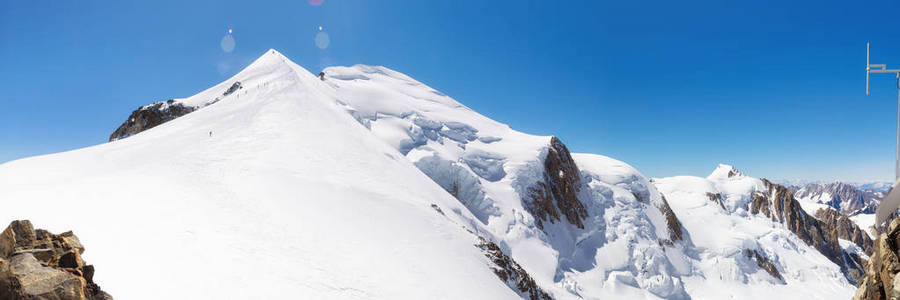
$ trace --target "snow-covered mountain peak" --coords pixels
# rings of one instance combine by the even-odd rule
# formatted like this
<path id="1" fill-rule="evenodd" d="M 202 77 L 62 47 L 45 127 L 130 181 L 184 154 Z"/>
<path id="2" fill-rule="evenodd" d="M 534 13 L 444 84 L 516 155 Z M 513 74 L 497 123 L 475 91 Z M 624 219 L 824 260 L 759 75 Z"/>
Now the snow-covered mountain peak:
<path id="1" fill-rule="evenodd" d="M 734 167 L 730 165 L 720 163 L 717 167 L 706 179 L 713 180 L 719 180 L 731 178 L 738 178 L 746 176 Z"/>
<path id="2" fill-rule="evenodd" d="M 125 298 L 156 298 L 139 287 L 141 283 L 164 277 L 173 281 L 169 288 L 188 298 L 277 298 L 298 293 L 314 298 L 360 299 L 483 298 L 629 299 L 754 298 L 762 296 L 844 298 L 853 290 L 838 267 L 777 220 L 790 197 L 762 180 L 745 176 L 729 165 L 721 165 L 707 178 L 686 176 L 650 181 L 629 164 L 601 155 L 571 153 L 559 138 L 526 134 L 477 113 L 452 98 L 400 72 L 378 66 L 328 67 L 320 78 L 271 49 L 231 78 L 193 96 L 159 102 L 137 109 L 105 145 L 0 164 L 0 199 L 21 199 L 0 212 L 0 217 L 12 219 L 22 216 L 56 228 L 76 228 L 84 241 L 93 247 L 89 260 L 105 267 L 97 277 L 112 294 Z M 134 257 L 155 257 L 172 264 L 148 266 L 134 274 L 132 262 Z M 66 215 L 46 207 L 66 207 Z M 134 247 L 146 243 L 168 247 Z M 242 285 L 222 289 L 235 281 Z"/>

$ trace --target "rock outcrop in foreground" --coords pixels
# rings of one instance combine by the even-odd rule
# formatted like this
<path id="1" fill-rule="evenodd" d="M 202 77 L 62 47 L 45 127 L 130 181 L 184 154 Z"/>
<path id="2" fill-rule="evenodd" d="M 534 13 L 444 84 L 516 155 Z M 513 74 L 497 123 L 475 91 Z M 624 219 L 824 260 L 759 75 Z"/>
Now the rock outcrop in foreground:
<path id="1" fill-rule="evenodd" d="M 111 296 L 101 290 L 97 284 L 93 282 L 94 267 L 83 262 L 81 255 L 85 250 L 76 236 L 70 231 L 59 234 L 54 234 L 42 229 L 35 230 L 28 220 L 19 220 L 11 223 L 0 235 L 0 299 L 43 299 L 66 300 L 113 300 Z"/>
<path id="2" fill-rule="evenodd" d="M 879 235 L 873 246 L 873 252 L 865 269 L 865 273 L 853 299 L 900 299 L 900 282 L 896 281 L 900 278 L 896 276 L 900 269 L 900 261 L 898 261 L 898 247 L 900 247 L 900 219 L 893 219 L 886 232 Z"/>

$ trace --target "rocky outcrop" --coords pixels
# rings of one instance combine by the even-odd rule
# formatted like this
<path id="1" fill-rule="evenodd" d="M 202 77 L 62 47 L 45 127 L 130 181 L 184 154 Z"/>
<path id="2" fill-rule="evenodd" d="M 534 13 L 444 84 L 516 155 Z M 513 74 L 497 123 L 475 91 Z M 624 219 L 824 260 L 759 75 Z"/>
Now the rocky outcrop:
<path id="1" fill-rule="evenodd" d="M 234 83 L 221 95 L 226 96 L 227 96 L 237 91 L 238 90 L 243 88 L 241 82 L 238 81 Z"/>
<path id="2" fill-rule="evenodd" d="M 722 194 L 720 193 L 711 193 L 707 192 L 706 195 L 709 200 L 717 204 L 724 210 L 726 209 L 722 198 Z"/>
<path id="3" fill-rule="evenodd" d="M 900 219 L 891 220 L 891 222 L 886 233 L 880 234 L 873 245 L 873 252 L 865 269 L 865 273 L 858 286 L 857 291 L 853 299 L 896 299 L 900 298 L 900 283 L 896 275 L 900 270 L 900 261 L 898 261 L 898 249 L 900 249 Z"/>
<path id="4" fill-rule="evenodd" d="M 850 218 L 843 214 L 832 209 L 819 209 L 816 213 L 816 218 L 823 224 L 826 229 L 826 231 L 830 229 L 837 238 L 847 240 L 852 242 L 864 250 L 867 255 L 871 255 L 872 251 L 872 241 L 868 234 L 856 225 Z"/>
<path id="5" fill-rule="evenodd" d="M 194 111 L 196 108 L 178 103 L 171 99 L 164 102 L 158 102 L 145 106 L 139 108 L 133 111 L 128 119 L 115 130 L 109 137 L 110 142 L 128 137 L 159 125 Z"/>
<path id="6" fill-rule="evenodd" d="M 783 277 L 777 269 L 777 268 L 766 256 L 761 254 L 756 250 L 749 249 L 745 249 L 744 253 L 747 258 L 755 262 L 757 266 L 764 270 L 768 273 L 773 277 L 784 283 Z"/>
<path id="7" fill-rule="evenodd" d="M 128 119 L 117 128 L 109 137 L 109 142 L 129 137 L 133 135 L 152 128 L 192 112 L 200 108 L 213 104 L 243 88 L 241 81 L 235 81 L 228 89 L 223 92 L 221 97 L 217 97 L 206 102 L 199 106 L 189 106 L 173 99 L 163 101 L 140 107 L 132 112 Z"/>
<path id="8" fill-rule="evenodd" d="M 847 259 L 848 255 L 843 252 L 838 239 L 838 230 L 826 222 L 821 222 L 805 212 L 789 190 L 785 187 L 771 182 L 765 179 L 761 179 L 767 190 L 755 192 L 751 203 L 751 213 L 764 215 L 776 222 L 782 223 L 792 232 L 807 244 L 813 247 L 841 268 L 848 280 L 855 284 L 858 280 L 858 276 L 862 274 L 861 265 L 857 262 Z"/>
<path id="9" fill-rule="evenodd" d="M 80 256 L 86 250 L 71 231 L 58 234 L 53 234 L 41 229 L 35 230 L 30 222 L 21 220 L 12 222 L 0 235 L 0 299 L 46 299 L 69 300 L 112 300 L 111 296 L 101 290 L 99 286 L 93 281 L 94 267 L 85 263 Z"/>
<path id="10" fill-rule="evenodd" d="M 669 205 L 665 197 L 663 195 L 662 202 L 658 208 L 662 213 L 665 218 L 667 226 L 667 230 L 669 234 L 669 239 L 662 242 L 665 244 L 672 245 L 676 241 L 683 239 L 683 235 L 682 226 L 680 222 L 674 212 Z"/>
<path id="11" fill-rule="evenodd" d="M 533 300 L 546 299 L 552 299 L 552 297 L 538 286 L 530 275 L 517 263 L 503 252 L 498 245 L 479 236 L 479 242 L 475 245 L 480 248 L 491 261 L 494 265 L 493 270 L 496 275 L 509 286 L 520 293 L 523 296 Z"/>
<path id="12" fill-rule="evenodd" d="M 562 214 L 568 222 L 582 229 L 584 228 L 583 219 L 587 218 L 588 213 L 582 202 L 577 198 L 582 185 L 579 171 L 566 146 L 555 137 L 552 137 L 544 162 L 543 178 L 529 187 L 526 202 L 526 208 L 535 217 L 538 228 L 543 229 L 543 222 L 548 221 L 552 223 L 560 220 Z"/>

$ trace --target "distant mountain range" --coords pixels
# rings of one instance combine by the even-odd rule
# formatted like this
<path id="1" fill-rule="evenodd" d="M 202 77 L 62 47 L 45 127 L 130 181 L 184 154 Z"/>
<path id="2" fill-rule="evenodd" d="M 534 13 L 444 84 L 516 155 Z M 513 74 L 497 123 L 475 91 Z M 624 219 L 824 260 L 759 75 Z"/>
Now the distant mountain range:
<path id="1" fill-rule="evenodd" d="M 888 181 L 864 181 L 828 180 L 817 180 L 795 179 L 781 179 L 779 180 L 773 180 L 773 182 L 784 186 L 801 188 L 813 184 L 825 185 L 835 183 L 841 183 L 849 185 L 861 190 L 870 190 L 880 192 L 886 192 L 891 188 L 892 182 Z"/>
<path id="2" fill-rule="evenodd" d="M 829 183 L 811 183 L 801 187 L 797 186 L 789 186 L 789 188 L 800 201 L 814 204 L 825 205 L 845 214 L 851 215 L 862 214 L 873 214 L 875 210 L 886 192 L 883 190 L 882 186 L 874 183 L 862 185 L 857 185 L 838 181 Z M 864 186 L 869 188 L 862 188 Z"/>

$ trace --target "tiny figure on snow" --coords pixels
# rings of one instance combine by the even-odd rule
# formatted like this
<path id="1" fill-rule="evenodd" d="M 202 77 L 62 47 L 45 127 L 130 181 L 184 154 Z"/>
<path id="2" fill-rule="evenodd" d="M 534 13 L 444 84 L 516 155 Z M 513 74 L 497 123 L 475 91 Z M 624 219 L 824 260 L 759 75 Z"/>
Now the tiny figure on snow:
<path id="1" fill-rule="evenodd" d="M 322 82 L 323 81 L 325 80 L 325 73 L 323 72 L 320 72 L 318 75 L 318 76 Z"/>
<path id="2" fill-rule="evenodd" d="M 212 135 L 212 131 L 209 131 L 209 137 L 213 136 Z"/>

